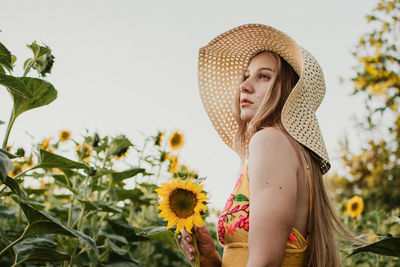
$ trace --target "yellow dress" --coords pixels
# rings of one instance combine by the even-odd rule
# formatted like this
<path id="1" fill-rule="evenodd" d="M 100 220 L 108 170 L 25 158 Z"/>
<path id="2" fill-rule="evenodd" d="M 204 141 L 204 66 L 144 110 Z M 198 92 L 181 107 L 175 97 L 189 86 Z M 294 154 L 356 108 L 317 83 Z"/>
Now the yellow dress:
<path id="1" fill-rule="evenodd" d="M 218 219 L 218 238 L 219 242 L 224 249 L 222 260 L 222 267 L 245 267 L 248 259 L 248 242 L 249 220 L 249 181 L 247 175 L 247 170 L 248 166 L 246 162 L 244 171 L 238 178 L 232 193 L 228 199 L 226 204 Z M 303 266 L 303 261 L 309 240 L 309 234 L 306 240 L 297 229 L 293 227 L 290 233 L 286 246 L 284 258 L 281 266 L 288 267 L 298 267 Z M 310 191 L 310 202 L 309 206 L 310 210 L 308 220 L 308 234 L 310 231 L 310 221 L 312 206 L 312 196 Z M 311 189 L 311 179 L 308 166 L 307 165 L 308 181 Z"/>

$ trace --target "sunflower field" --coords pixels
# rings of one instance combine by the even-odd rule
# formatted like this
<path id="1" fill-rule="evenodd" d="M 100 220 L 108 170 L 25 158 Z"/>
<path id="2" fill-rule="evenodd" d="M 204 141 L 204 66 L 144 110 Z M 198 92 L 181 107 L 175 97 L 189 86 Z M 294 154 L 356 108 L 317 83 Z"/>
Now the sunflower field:
<path id="1" fill-rule="evenodd" d="M 9 122 L 0 121 L 0 127 L 6 131 L 0 153 L 0 266 L 190 266 L 189 261 L 179 249 L 176 231 L 185 226 L 200 225 L 203 221 L 210 231 L 218 251 L 222 255 L 223 251 L 217 240 L 215 222 L 206 220 L 211 215 L 218 216 L 219 210 L 206 209 L 207 193 L 199 185 L 204 179 L 198 176 L 197 172 L 181 162 L 179 151 L 184 145 L 184 134 L 178 130 L 168 132 L 159 130 L 151 135 L 145 135 L 143 144 L 136 144 L 126 135 L 110 136 L 88 130 L 82 135 L 74 135 L 67 129 L 62 129 L 57 135 L 44 137 L 41 142 L 25 147 L 8 143 L 14 122 L 24 112 L 51 104 L 57 97 L 57 89 L 45 79 L 51 71 L 55 59 L 50 48 L 33 42 L 28 47 L 34 55 L 23 62 L 23 77 L 17 77 L 13 74 L 17 58 L 0 42 L 0 85 L 8 91 L 14 104 Z M 351 151 L 346 137 L 339 144 L 342 150 L 341 161 L 346 174 L 329 173 L 326 178 L 330 196 L 341 219 L 352 232 L 371 242 L 369 246 L 359 247 L 340 241 L 344 266 L 400 266 L 400 112 L 398 107 L 400 100 L 400 59 L 397 42 L 400 31 L 400 0 L 380 0 L 374 10 L 365 17 L 373 30 L 361 37 L 353 53 L 358 61 L 352 81 L 354 89 L 353 94 L 365 95 L 365 108 L 368 115 L 357 122 L 359 131 L 369 135 L 361 143 L 361 151 Z M 204 203 L 196 202 L 198 196 Z"/>
<path id="2" fill-rule="evenodd" d="M 176 236 L 172 231 L 166 228 L 167 223 L 158 216 L 159 212 L 156 208 L 159 198 L 155 191 L 161 182 L 166 181 L 173 177 L 183 179 L 199 179 L 197 172 L 179 162 L 179 151 L 184 143 L 184 135 L 177 130 L 171 133 L 167 140 L 164 136 L 166 131 L 158 131 L 155 135 L 145 136 L 143 144 L 134 144 L 126 135 L 104 136 L 100 133 L 87 131 L 81 137 L 73 136 L 69 130 L 61 130 L 58 136 L 48 136 L 41 142 L 30 147 L 7 145 L 14 121 L 23 112 L 49 104 L 57 98 L 57 92 L 53 85 L 43 79 L 51 70 L 54 58 L 49 47 L 37 45 L 35 42 L 28 46 L 33 51 L 33 57 L 25 61 L 23 77 L 13 77 L 13 70 L 16 59 L 4 45 L 0 43 L 0 84 L 7 89 L 13 99 L 13 107 L 0 154 L 0 266 L 190 266 L 183 253 L 179 251 Z M 203 209 L 196 220 L 204 220 L 211 211 Z M 41 78 L 33 78 L 27 76 L 34 69 Z M 207 223 L 210 229 L 215 229 L 215 225 Z M 205 196 L 206 192 L 197 192 Z"/>

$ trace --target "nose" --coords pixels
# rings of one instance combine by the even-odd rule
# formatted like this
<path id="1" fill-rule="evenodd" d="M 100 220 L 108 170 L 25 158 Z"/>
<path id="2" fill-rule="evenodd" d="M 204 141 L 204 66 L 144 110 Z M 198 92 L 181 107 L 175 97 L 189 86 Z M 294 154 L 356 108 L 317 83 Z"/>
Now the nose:
<path id="1" fill-rule="evenodd" d="M 251 78 L 248 78 L 240 84 L 240 90 L 243 94 L 243 92 L 249 93 L 252 93 L 254 90 L 254 88 L 251 82 Z"/>

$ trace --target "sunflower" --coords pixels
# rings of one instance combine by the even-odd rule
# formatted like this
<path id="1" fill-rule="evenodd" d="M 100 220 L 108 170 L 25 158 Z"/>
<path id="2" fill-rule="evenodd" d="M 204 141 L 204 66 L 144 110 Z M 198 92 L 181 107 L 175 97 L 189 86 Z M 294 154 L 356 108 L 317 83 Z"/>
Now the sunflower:
<path id="1" fill-rule="evenodd" d="M 41 149 L 46 150 L 48 150 L 49 146 L 49 143 L 52 138 L 51 137 L 49 138 L 44 140 L 41 146 Z"/>
<path id="2" fill-rule="evenodd" d="M 164 137 L 164 132 L 158 132 L 157 136 L 155 138 L 155 145 L 160 146 L 161 146 L 162 140 L 163 135 Z"/>
<path id="3" fill-rule="evenodd" d="M 170 161 L 169 168 L 168 167 L 168 172 L 172 173 L 171 174 L 175 173 L 178 169 L 179 165 L 178 160 L 178 156 L 176 155 L 172 155 L 174 156 L 169 157 Z"/>
<path id="4" fill-rule="evenodd" d="M 161 188 L 155 189 L 159 196 L 163 198 L 163 199 L 157 209 L 161 210 L 159 216 L 165 218 L 164 221 L 168 221 L 167 230 L 177 224 L 176 233 L 178 233 L 184 226 L 189 233 L 192 233 L 191 230 L 194 225 L 201 227 L 203 223 L 200 213 L 208 208 L 201 202 L 208 200 L 207 196 L 201 192 L 203 185 L 197 185 L 192 183 L 193 177 L 187 182 L 179 180 L 175 181 L 172 177 L 172 184 L 163 183 Z"/>
<path id="5" fill-rule="evenodd" d="M 23 165 L 22 165 L 18 162 L 13 162 L 14 167 L 10 172 L 9 170 L 8 176 L 12 178 L 16 176 L 22 172 L 24 170 Z"/>
<path id="6" fill-rule="evenodd" d="M 33 155 L 32 154 L 29 158 L 29 161 L 27 163 L 27 167 L 30 168 L 34 165 Z"/>
<path id="7" fill-rule="evenodd" d="M 84 149 L 83 151 L 84 155 L 87 154 L 89 155 L 83 159 L 85 162 L 89 163 L 90 161 L 90 156 L 92 155 L 93 151 L 91 147 L 89 147 L 91 146 L 85 143 Z M 82 147 L 82 146 L 81 142 L 80 144 L 76 146 L 76 150 L 80 152 Z"/>
<path id="8" fill-rule="evenodd" d="M 184 142 L 183 137 L 184 139 L 184 135 L 180 133 L 177 131 L 176 131 L 169 137 L 168 141 L 169 145 L 170 146 L 172 150 L 177 150 L 181 148 L 183 146 Z"/>
<path id="9" fill-rule="evenodd" d="M 64 130 L 63 129 L 60 133 L 60 138 L 59 136 L 60 141 L 64 142 L 68 140 L 70 138 L 71 134 L 71 132 Z"/>
<path id="10" fill-rule="evenodd" d="M 160 161 L 163 162 L 169 159 L 169 154 L 171 153 L 163 151 L 161 152 Z"/>
<path id="11" fill-rule="evenodd" d="M 347 212 L 350 216 L 354 218 L 358 216 L 362 213 L 364 205 L 363 199 L 362 198 L 358 196 L 355 196 L 349 200 L 347 204 Z"/>
<path id="12" fill-rule="evenodd" d="M 114 158 L 118 160 L 119 159 L 122 157 L 126 157 L 127 153 L 129 149 L 129 147 L 125 147 L 123 148 L 119 151 L 117 153 L 113 154 Z"/>

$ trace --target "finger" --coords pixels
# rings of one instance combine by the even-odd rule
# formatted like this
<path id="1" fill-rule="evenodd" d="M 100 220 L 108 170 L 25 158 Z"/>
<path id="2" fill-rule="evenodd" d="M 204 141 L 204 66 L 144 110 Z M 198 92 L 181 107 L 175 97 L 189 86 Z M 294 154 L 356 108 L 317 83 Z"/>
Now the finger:
<path id="1" fill-rule="evenodd" d="M 182 239 L 179 243 L 179 244 L 181 248 L 185 253 L 186 255 L 187 253 L 187 256 L 193 255 L 194 253 L 194 248 L 186 239 Z"/>
<path id="2" fill-rule="evenodd" d="M 186 231 L 186 229 L 182 231 L 181 229 L 182 236 L 181 240 L 185 240 L 186 241 L 190 244 L 192 244 L 193 239 L 192 238 L 191 234 Z"/>

